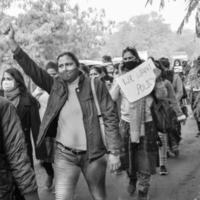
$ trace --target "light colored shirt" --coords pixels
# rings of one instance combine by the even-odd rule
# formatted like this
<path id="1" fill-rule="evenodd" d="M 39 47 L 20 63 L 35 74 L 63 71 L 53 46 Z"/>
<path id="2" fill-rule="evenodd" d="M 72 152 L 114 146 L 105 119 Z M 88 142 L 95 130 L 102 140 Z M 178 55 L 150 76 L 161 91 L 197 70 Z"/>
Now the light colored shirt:
<path id="1" fill-rule="evenodd" d="M 86 150 L 87 148 L 86 137 L 85 128 L 84 130 L 83 116 L 81 108 L 76 92 L 76 88 L 78 87 L 78 83 L 79 79 L 76 79 L 75 81 L 68 85 L 69 92 L 69 96 L 67 101 L 65 103 L 61 110 L 58 121 L 58 125 L 57 132 L 56 140 L 61 143 L 65 146 L 71 148 L 79 150 Z"/>
<path id="2" fill-rule="evenodd" d="M 112 84 L 112 86 L 110 90 L 110 92 L 109 90 L 111 96 L 114 101 L 117 101 L 120 97 L 121 95 L 121 104 L 120 109 L 121 115 L 121 119 L 127 122 L 130 122 L 131 121 L 130 112 L 130 103 L 126 97 L 118 84 L 114 78 L 113 86 Z"/>
<path id="3" fill-rule="evenodd" d="M 39 114 L 40 116 L 41 121 L 42 121 L 44 114 L 45 113 L 48 101 L 49 95 L 47 92 L 38 87 L 37 87 L 32 94 L 38 101 L 40 104 Z"/>
<path id="4" fill-rule="evenodd" d="M 121 119 L 125 121 L 130 123 L 131 121 L 131 109 L 134 109 L 135 105 L 135 103 L 133 103 L 129 102 L 125 95 L 116 81 L 114 81 L 113 85 L 109 91 L 111 96 L 114 101 L 117 101 L 118 97 L 119 99 L 121 94 L 121 109 L 120 107 L 121 115 Z M 151 97 L 148 96 L 146 99 L 145 114 L 145 121 L 147 122 L 152 121 L 151 110 L 150 110 L 152 102 L 153 101 Z"/>

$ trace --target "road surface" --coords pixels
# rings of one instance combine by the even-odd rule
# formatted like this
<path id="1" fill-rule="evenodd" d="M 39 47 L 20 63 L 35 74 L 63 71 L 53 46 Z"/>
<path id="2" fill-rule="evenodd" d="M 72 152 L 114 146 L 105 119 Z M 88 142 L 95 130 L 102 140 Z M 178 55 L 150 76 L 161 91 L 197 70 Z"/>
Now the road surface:
<path id="1" fill-rule="evenodd" d="M 151 183 L 150 194 L 150 200 L 200 200 L 200 138 L 196 138 L 197 128 L 196 124 L 193 118 L 189 118 L 184 126 L 182 126 L 182 140 L 180 146 L 180 154 L 179 158 L 170 158 L 168 161 L 168 165 L 169 175 L 165 176 L 160 176 L 158 173 L 152 177 Z M 136 195 L 132 197 L 127 194 L 126 189 L 128 182 L 127 178 L 125 173 L 121 175 L 117 176 L 111 175 L 108 171 L 107 176 L 107 192 L 108 200 L 136 200 Z M 45 189 L 43 185 L 46 177 L 44 170 L 37 164 L 36 165 L 37 180 L 39 187 L 39 193 L 42 200 L 53 200 L 54 196 L 53 192 Z M 77 186 L 75 200 L 90 200 L 91 198 L 89 194 L 87 186 L 82 176 L 81 176 Z M 157 171 L 159 172 L 159 168 Z"/>

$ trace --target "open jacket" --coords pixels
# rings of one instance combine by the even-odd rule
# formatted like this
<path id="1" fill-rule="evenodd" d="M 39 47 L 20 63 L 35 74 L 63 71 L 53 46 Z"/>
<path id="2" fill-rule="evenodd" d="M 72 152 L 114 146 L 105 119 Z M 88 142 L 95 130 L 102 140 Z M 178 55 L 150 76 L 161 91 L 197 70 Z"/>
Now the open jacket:
<path id="1" fill-rule="evenodd" d="M 33 169 L 31 168 L 31 164 L 27 154 L 27 151 L 23 132 L 22 130 L 20 121 L 16 112 L 16 110 L 12 104 L 8 102 L 4 97 L 0 97 L 0 200 L 14 200 L 14 188 L 15 182 L 21 192 L 21 193 L 25 195 L 33 192 L 37 190 L 36 180 Z"/>
<path id="2" fill-rule="evenodd" d="M 41 88 L 48 92 L 50 94 L 48 103 L 47 108 L 43 117 L 37 142 L 38 147 L 43 143 L 49 144 L 52 140 L 56 138 L 58 118 L 60 112 L 68 97 L 68 90 L 67 83 L 60 77 L 55 78 L 57 79 L 52 78 L 46 71 L 41 69 L 22 49 L 18 47 L 14 53 L 14 58 L 23 69 L 26 74 L 31 77 L 34 82 Z M 84 127 L 86 132 L 87 146 L 87 155 L 90 161 L 91 160 L 95 159 L 105 154 L 106 150 L 102 140 L 100 127 L 98 117 L 97 110 L 94 101 L 91 88 L 91 82 L 90 78 L 86 77 L 82 74 L 80 76 L 78 87 L 76 90 L 77 96 L 80 103 L 83 115 L 83 119 Z M 119 125 L 119 121 L 115 104 L 112 100 L 107 89 L 105 85 L 102 81 L 95 79 L 95 85 L 97 96 L 104 121 L 107 146 L 107 151 L 119 151 L 121 146 L 120 142 Z M 52 156 L 54 153 L 49 148 L 49 156 Z"/>
<path id="3" fill-rule="evenodd" d="M 23 95 L 21 95 L 19 103 L 16 109 L 17 109 L 17 113 L 21 121 L 22 128 L 25 136 L 25 140 L 28 146 L 28 155 L 30 156 L 32 164 L 33 164 L 32 150 L 31 137 L 31 133 L 32 133 L 34 144 L 35 146 L 39 134 L 39 130 L 41 122 L 39 114 L 39 103 L 31 94 L 27 93 Z M 46 155 L 46 147 L 43 145 L 40 149 L 36 149 L 35 155 L 36 153 L 36 158 L 38 158 L 42 157 Z"/>

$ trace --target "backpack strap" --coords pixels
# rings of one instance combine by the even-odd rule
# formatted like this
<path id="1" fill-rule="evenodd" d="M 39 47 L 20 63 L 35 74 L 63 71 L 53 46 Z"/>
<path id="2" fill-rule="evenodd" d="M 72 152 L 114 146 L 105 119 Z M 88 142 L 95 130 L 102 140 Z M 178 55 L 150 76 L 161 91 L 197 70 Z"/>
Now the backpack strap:
<path id="1" fill-rule="evenodd" d="M 95 78 L 91 78 L 91 87 L 94 100 L 95 105 L 97 110 L 98 117 L 100 126 L 102 139 L 105 146 L 106 146 L 105 133 L 104 121 L 103 120 L 102 115 L 99 104 L 97 97 L 95 86 L 94 81 Z"/>

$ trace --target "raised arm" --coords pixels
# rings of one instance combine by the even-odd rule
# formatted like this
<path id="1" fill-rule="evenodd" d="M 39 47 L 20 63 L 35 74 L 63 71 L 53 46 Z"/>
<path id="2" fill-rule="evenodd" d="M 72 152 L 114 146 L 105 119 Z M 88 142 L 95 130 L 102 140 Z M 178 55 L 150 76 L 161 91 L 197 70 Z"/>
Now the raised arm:
<path id="1" fill-rule="evenodd" d="M 30 76 L 34 83 L 43 89 L 50 93 L 52 85 L 54 80 L 46 71 L 41 68 L 24 52 L 19 46 L 15 39 L 15 34 L 14 30 L 12 26 L 9 26 L 5 33 L 7 39 L 8 45 L 9 43 L 10 48 L 14 55 L 14 58 L 22 68 L 27 75 Z"/>

